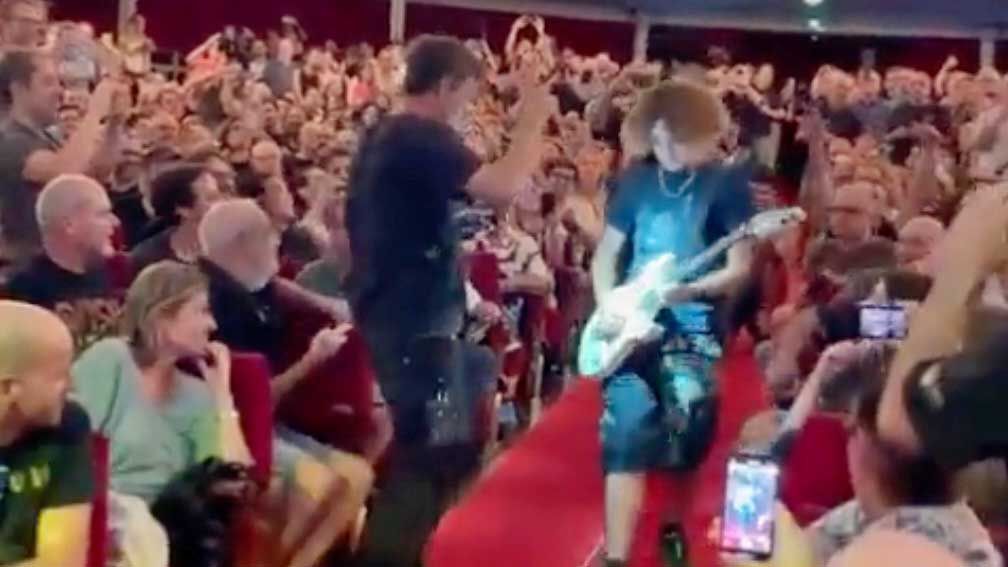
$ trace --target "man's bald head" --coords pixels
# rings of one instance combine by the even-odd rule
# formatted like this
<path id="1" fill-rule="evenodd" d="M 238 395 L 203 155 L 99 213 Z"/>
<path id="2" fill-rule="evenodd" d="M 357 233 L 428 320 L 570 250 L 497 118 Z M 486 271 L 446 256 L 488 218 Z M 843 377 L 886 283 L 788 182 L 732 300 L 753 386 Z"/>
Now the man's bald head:
<path id="1" fill-rule="evenodd" d="M 251 291 L 262 289 L 278 272 L 278 249 L 279 239 L 266 213 L 251 199 L 235 199 L 216 203 L 204 216 L 199 227 L 199 238 L 205 257 L 225 271 Z"/>
<path id="2" fill-rule="evenodd" d="M 45 248 L 51 255 L 57 247 L 62 255 L 74 254 L 87 265 L 116 254 L 112 241 L 119 222 L 112 210 L 111 202 L 104 188 L 91 178 L 81 175 L 61 175 L 49 182 L 40 194 L 36 206 L 36 215 Z"/>
<path id="3" fill-rule="evenodd" d="M 267 215 L 253 199 L 234 199 L 217 203 L 208 210 L 199 226 L 199 237 L 202 249 L 205 255 L 211 258 L 219 255 L 238 239 L 248 234 L 271 229 L 271 224 Z"/>
<path id="4" fill-rule="evenodd" d="M 911 267 L 931 257 L 935 249 L 945 234 L 945 228 L 942 223 L 933 217 L 919 216 L 910 220 L 900 229 L 896 248 L 898 261 L 903 266 Z M 920 266 L 925 269 L 928 266 Z"/>
<path id="5" fill-rule="evenodd" d="M 108 197 L 103 187 L 96 181 L 84 175 L 60 175 L 48 183 L 39 194 L 35 211 L 36 219 L 42 231 L 56 227 L 74 217 L 81 209 L 94 207 L 108 202 Z"/>
<path id="6" fill-rule="evenodd" d="M 272 140 L 267 139 L 256 142 L 252 147 L 251 152 L 253 157 L 278 157 L 281 153 L 281 149 L 279 145 Z"/>
<path id="7" fill-rule="evenodd" d="M 0 300 L 0 378 L 17 376 L 23 373 L 42 358 L 61 349 L 72 350 L 72 338 L 66 326 L 54 313 L 37 306 L 20 302 Z"/>
<path id="8" fill-rule="evenodd" d="M 253 145 L 250 152 L 250 164 L 253 171 L 260 176 L 265 177 L 282 175 L 282 159 L 283 155 L 280 146 L 274 141 L 268 139 L 262 140 Z"/>
<path id="9" fill-rule="evenodd" d="M 33 305 L 10 301 L 0 301 L 0 418 L 10 427 L 19 428 L 4 434 L 22 434 L 36 427 L 53 426 L 59 423 L 70 387 L 69 373 L 73 355 L 73 340 L 65 324 L 53 313 Z"/>

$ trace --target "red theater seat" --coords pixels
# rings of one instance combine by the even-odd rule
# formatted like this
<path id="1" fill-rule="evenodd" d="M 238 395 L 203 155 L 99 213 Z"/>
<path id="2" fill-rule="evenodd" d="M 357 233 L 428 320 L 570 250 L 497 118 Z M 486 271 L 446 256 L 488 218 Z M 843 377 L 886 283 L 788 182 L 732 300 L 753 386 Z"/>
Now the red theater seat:
<path id="1" fill-rule="evenodd" d="M 92 461 L 95 493 L 92 505 L 89 544 L 86 563 L 88 567 L 105 567 L 108 553 L 108 509 L 109 473 L 109 444 L 106 438 L 95 435 L 92 439 Z"/>
<path id="2" fill-rule="evenodd" d="M 254 476 L 261 486 L 267 485 L 270 479 L 272 463 L 273 425 L 273 405 L 270 386 L 271 376 L 269 365 L 262 355 L 248 353 L 232 353 L 231 386 L 236 408 L 240 414 L 241 426 L 246 442 L 255 461 Z"/>
<path id="3" fill-rule="evenodd" d="M 484 300 L 500 304 L 503 298 L 500 286 L 500 278 L 499 261 L 494 254 L 486 252 L 476 252 L 468 256 L 465 263 L 468 267 L 469 279 Z"/>
<path id="4" fill-rule="evenodd" d="M 136 275 L 130 262 L 127 254 L 120 252 L 109 258 L 106 263 L 108 272 L 109 282 L 114 290 L 122 291 L 128 289 Z"/>
<path id="5" fill-rule="evenodd" d="M 373 415 L 376 385 L 368 351 L 362 338 L 354 331 L 340 352 L 329 360 L 281 400 L 277 408 L 277 418 L 287 425 L 332 446 L 353 452 L 363 453 L 377 428 Z M 285 366 L 293 364 L 306 352 L 311 340 L 320 329 L 333 323 L 321 313 L 290 308 L 287 313 L 287 334 L 281 338 L 285 346 Z"/>
<path id="6" fill-rule="evenodd" d="M 848 436 L 840 417 L 826 414 L 812 415 L 798 436 L 784 467 L 781 490 L 781 498 L 799 523 L 804 526 L 814 521 L 833 508 L 853 498 L 853 491 L 849 477 L 846 447 Z"/>

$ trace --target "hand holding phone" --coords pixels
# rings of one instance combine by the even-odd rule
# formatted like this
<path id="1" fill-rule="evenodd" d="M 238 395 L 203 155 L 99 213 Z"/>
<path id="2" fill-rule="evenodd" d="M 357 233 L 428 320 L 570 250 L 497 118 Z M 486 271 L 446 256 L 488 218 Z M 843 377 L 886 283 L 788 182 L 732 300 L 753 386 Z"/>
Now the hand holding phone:
<path id="1" fill-rule="evenodd" d="M 812 543 L 788 509 L 779 502 L 774 505 L 774 549 L 770 556 L 762 559 L 748 554 L 740 554 L 736 552 L 726 551 L 721 555 L 721 564 L 727 567 L 782 567 L 804 565 L 817 565 Z M 723 522 L 718 517 L 712 523 L 708 532 L 708 539 L 717 545 L 721 536 Z"/>
<path id="2" fill-rule="evenodd" d="M 859 305 L 860 337 L 867 340 L 901 340 L 906 337 L 908 322 L 905 307 L 898 304 L 866 304 Z"/>
<path id="3" fill-rule="evenodd" d="M 775 523 L 777 495 L 779 486 L 780 469 L 778 464 L 768 456 L 739 454 L 729 458 L 724 509 L 721 524 L 720 549 L 729 554 L 744 556 L 759 560 L 765 560 L 773 556 L 775 544 Z"/>

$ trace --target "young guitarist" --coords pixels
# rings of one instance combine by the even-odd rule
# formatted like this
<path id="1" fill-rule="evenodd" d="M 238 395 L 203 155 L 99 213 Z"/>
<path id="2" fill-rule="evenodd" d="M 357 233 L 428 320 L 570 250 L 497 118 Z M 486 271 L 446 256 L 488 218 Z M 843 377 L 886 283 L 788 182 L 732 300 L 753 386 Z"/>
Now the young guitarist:
<path id="1" fill-rule="evenodd" d="M 742 241 L 730 248 L 723 264 L 667 291 L 664 298 L 670 306 L 657 317 L 666 334 L 658 343 L 642 345 L 620 370 L 603 380 L 604 412 L 601 421 L 606 499 L 606 567 L 623 566 L 626 562 L 644 490 L 644 472 L 655 469 L 690 470 L 700 461 L 715 433 L 716 394 L 712 368 L 722 353 L 722 338 L 717 327 L 719 303 L 748 275 L 752 255 L 751 244 Z M 607 214 L 607 225 L 595 255 L 592 271 L 596 299 L 602 310 L 601 335 L 615 338 L 626 321 L 605 311 L 606 294 L 661 254 L 674 253 L 679 262 L 687 262 L 749 219 L 755 211 L 743 168 L 724 166 L 719 159 L 719 143 L 730 119 L 720 100 L 702 86 L 675 79 L 644 93 L 623 128 L 626 141 L 650 150 L 650 154 L 623 172 Z"/>

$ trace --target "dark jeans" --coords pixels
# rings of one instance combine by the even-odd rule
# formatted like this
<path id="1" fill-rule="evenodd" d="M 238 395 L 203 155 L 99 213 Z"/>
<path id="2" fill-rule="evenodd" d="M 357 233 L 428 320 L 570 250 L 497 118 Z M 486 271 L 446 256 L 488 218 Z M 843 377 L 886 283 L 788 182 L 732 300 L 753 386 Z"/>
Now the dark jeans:
<path id="1" fill-rule="evenodd" d="M 460 342 L 448 337 L 404 337 L 365 325 L 361 327 L 370 349 L 379 381 L 391 409 L 395 424 L 395 439 L 389 464 L 370 509 L 364 538 L 356 565 L 363 567 L 415 567 L 420 565 L 423 548 L 442 515 L 455 500 L 465 483 L 478 471 L 482 446 L 476 435 L 480 401 L 493 386 L 496 375 L 496 361 L 488 350 Z M 470 442 L 434 447 L 429 442 L 430 425 L 427 421 L 426 404 L 437 392 L 439 379 L 452 383 L 453 393 L 469 411 L 463 418 L 470 421 L 474 434 Z"/>
<path id="2" fill-rule="evenodd" d="M 363 541 L 354 565 L 358 567 L 421 567 L 424 547 L 443 514 L 454 504 L 466 482 L 473 477 L 479 467 L 481 450 L 476 446 L 462 446 L 432 449 L 394 446 L 394 452 L 376 497 L 371 505 Z"/>

